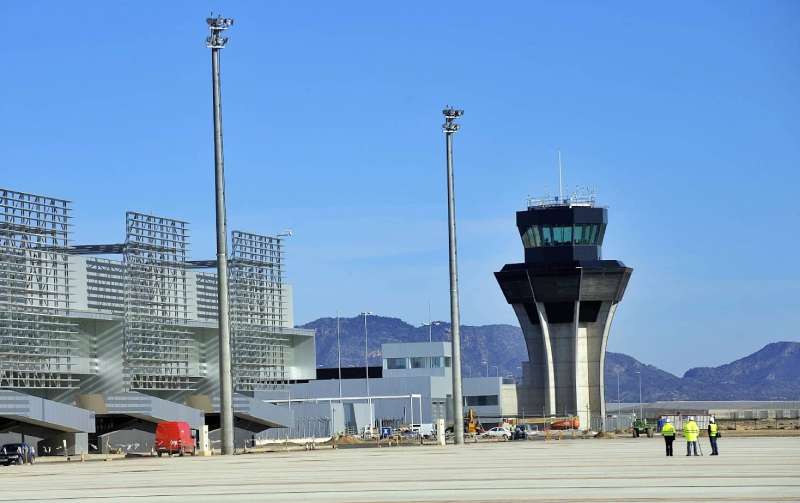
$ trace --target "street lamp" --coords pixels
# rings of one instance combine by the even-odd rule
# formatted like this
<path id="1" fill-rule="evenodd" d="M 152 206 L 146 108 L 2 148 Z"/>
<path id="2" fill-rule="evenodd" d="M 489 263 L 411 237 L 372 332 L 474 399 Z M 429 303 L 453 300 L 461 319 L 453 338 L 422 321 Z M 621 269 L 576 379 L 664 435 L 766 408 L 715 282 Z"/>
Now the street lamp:
<path id="1" fill-rule="evenodd" d="M 340 403 L 342 403 L 342 382 L 341 359 L 340 332 L 340 317 L 338 309 L 337 311 L 336 327 L 337 341 L 338 367 L 338 381 Z"/>
<path id="2" fill-rule="evenodd" d="M 428 315 L 429 327 L 429 342 L 432 342 L 432 323 L 431 308 L 431 304 L 429 300 L 428 305 L 428 311 L 429 317 Z"/>
<path id="3" fill-rule="evenodd" d="M 372 432 L 373 424 L 373 415 L 370 394 L 369 376 L 368 351 L 368 339 L 367 316 L 374 314 L 371 312 L 362 312 L 364 320 L 365 349 L 365 375 L 366 389 L 368 404 L 370 415 L 370 433 Z"/>
<path id="4" fill-rule="evenodd" d="M 636 371 L 637 376 L 638 374 L 639 384 L 639 395 L 640 415 L 640 419 L 643 419 L 643 415 L 642 394 L 642 388 L 641 373 L 640 371 Z"/>
<path id="5" fill-rule="evenodd" d="M 232 455 L 234 451 L 234 432 L 232 396 L 231 357 L 227 249 L 227 242 L 223 146 L 220 71 L 220 50 L 225 47 L 229 38 L 221 36 L 233 23 L 233 19 L 219 17 L 206 19 L 211 34 L 206 38 L 206 45 L 211 50 L 215 169 L 215 198 L 216 220 L 217 272 L 219 344 L 220 408 L 222 455 Z"/>
<path id="6" fill-rule="evenodd" d="M 448 204 L 449 269 L 450 281 L 450 297 L 452 340 L 452 362 L 454 436 L 456 445 L 464 444 L 463 401 L 461 375 L 460 320 L 458 290 L 457 253 L 455 214 L 452 136 L 459 130 L 459 125 L 454 121 L 463 115 L 463 110 L 454 109 L 449 106 L 442 111 L 445 118 L 445 122 L 442 127 L 446 141 L 447 184 Z"/>
<path id="7" fill-rule="evenodd" d="M 499 367 L 494 365 L 491 367 L 494 368 L 496 371 L 496 377 L 499 377 Z"/>
<path id="8" fill-rule="evenodd" d="M 489 373 L 489 368 L 488 361 L 484 360 L 482 362 L 481 360 L 481 365 L 487 366 L 486 367 L 486 377 L 488 377 Z"/>

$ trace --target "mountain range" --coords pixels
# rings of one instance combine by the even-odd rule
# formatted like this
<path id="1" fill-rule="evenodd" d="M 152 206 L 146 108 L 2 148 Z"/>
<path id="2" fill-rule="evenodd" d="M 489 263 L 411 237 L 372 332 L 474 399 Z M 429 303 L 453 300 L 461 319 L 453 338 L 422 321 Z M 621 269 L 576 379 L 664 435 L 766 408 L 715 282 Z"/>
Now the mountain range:
<path id="1" fill-rule="evenodd" d="M 646 402 L 661 400 L 800 400 L 800 342 L 777 342 L 768 344 L 758 351 L 733 362 L 716 367 L 691 368 L 680 377 L 621 353 L 607 352 L 605 370 L 606 395 L 607 401 L 635 402 L 639 401 L 639 384 L 637 372 L 641 372 L 642 386 L 642 399 Z M 462 349 L 462 368 L 464 377 L 484 375 L 519 376 L 521 371 L 520 363 L 527 360 L 527 351 L 521 329 L 513 325 L 498 324 L 479 326 L 461 325 Z M 450 323 L 434 321 L 431 325 L 414 326 L 396 318 L 371 315 L 367 317 L 367 337 L 369 365 L 381 365 L 381 344 L 392 342 L 450 341 Z M 365 336 L 364 317 L 359 316 L 338 319 L 342 367 L 358 367 L 364 365 Z M 317 365 L 321 367 L 337 367 L 337 318 L 321 318 L 301 326 L 316 330 Z M 619 395 L 617 391 L 617 379 L 619 379 Z"/>

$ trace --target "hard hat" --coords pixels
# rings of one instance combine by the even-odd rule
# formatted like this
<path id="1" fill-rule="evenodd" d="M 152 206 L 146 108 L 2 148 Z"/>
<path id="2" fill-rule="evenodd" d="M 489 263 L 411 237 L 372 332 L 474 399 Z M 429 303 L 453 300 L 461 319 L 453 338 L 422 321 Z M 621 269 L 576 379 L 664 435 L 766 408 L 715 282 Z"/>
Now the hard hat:
<path id="1" fill-rule="evenodd" d="M 693 416 L 688 416 L 688 420 L 693 421 L 695 420 L 695 417 Z"/>
<path id="2" fill-rule="evenodd" d="M 666 418 L 665 422 L 668 423 L 672 423 L 672 422 L 671 418 Z"/>
<path id="3" fill-rule="evenodd" d="M 712 415 L 709 419 L 710 424 L 711 423 L 715 423 L 715 419 Z"/>

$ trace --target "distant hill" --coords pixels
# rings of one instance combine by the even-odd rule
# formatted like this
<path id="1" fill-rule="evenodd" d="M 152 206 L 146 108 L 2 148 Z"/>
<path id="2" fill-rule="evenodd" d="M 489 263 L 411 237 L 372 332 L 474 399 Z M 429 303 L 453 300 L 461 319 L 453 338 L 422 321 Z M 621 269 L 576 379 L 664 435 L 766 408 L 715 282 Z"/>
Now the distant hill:
<path id="1" fill-rule="evenodd" d="M 617 374 L 619 374 L 619 399 L 623 402 L 635 402 L 639 400 L 639 382 L 636 372 L 641 371 L 643 400 L 648 402 L 659 400 L 800 400 L 800 342 L 775 342 L 750 355 L 723 366 L 693 368 L 680 377 L 621 353 L 608 352 L 606 357 L 605 376 L 606 398 L 609 402 L 617 401 Z M 481 361 L 487 361 L 489 375 L 520 375 L 519 364 L 527 359 L 527 351 L 520 327 L 499 324 L 480 326 L 461 325 L 463 376 L 486 375 L 487 368 Z M 415 327 L 398 318 L 368 316 L 369 365 L 381 365 L 380 344 L 388 342 L 419 342 L 429 340 L 429 326 Z M 340 318 L 340 331 L 343 367 L 364 366 L 364 317 Z M 301 326 L 317 330 L 317 364 L 326 367 L 335 367 L 337 363 L 336 318 L 321 318 Z M 450 323 L 434 322 L 431 332 L 433 341 L 450 340 Z"/>
<path id="2" fill-rule="evenodd" d="M 497 325 L 475 326 L 461 325 L 462 343 L 462 357 L 464 376 L 475 375 L 485 375 L 487 366 L 481 365 L 481 361 L 488 361 L 490 375 L 519 375 L 518 367 L 521 361 L 527 359 L 527 351 L 520 328 L 509 325 Z M 396 318 L 369 316 L 367 321 L 370 365 L 380 365 L 382 359 L 380 351 L 381 344 L 392 342 L 421 342 L 429 340 L 429 326 L 416 327 Z M 342 354 L 342 367 L 364 366 L 364 319 L 360 317 L 340 318 L 340 331 Z M 337 363 L 336 318 L 320 318 L 301 327 L 317 329 L 317 364 L 326 367 L 335 367 Z M 434 322 L 431 331 L 433 341 L 451 340 L 450 323 Z"/>

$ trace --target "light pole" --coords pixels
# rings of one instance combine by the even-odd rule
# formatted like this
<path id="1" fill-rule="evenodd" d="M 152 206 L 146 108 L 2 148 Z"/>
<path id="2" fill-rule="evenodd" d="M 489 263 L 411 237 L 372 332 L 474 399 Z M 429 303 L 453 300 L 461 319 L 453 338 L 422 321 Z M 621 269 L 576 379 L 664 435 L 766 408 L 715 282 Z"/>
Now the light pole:
<path id="1" fill-rule="evenodd" d="M 429 324 L 429 342 L 432 342 L 432 328 L 431 309 L 431 305 L 429 300 L 428 304 Z"/>
<path id="2" fill-rule="evenodd" d="M 367 316 L 372 314 L 372 312 L 362 312 L 364 320 L 365 349 L 365 377 L 367 398 L 368 402 L 368 406 L 370 414 L 370 433 L 372 432 L 373 424 L 373 414 L 370 395 L 369 375 L 368 354 L 368 337 L 367 320 Z"/>
<path id="3" fill-rule="evenodd" d="M 217 267 L 219 347 L 220 400 L 220 418 L 222 433 L 222 455 L 234 454 L 231 360 L 230 346 L 229 301 L 227 261 L 227 243 L 223 148 L 220 77 L 220 50 L 225 47 L 228 38 L 222 36 L 222 32 L 233 24 L 233 19 L 219 17 L 206 19 L 211 34 L 206 39 L 206 46 L 211 49 L 215 165 L 215 195 L 216 213 Z"/>
<path id="4" fill-rule="evenodd" d="M 463 115 L 463 111 L 448 107 L 442 111 L 445 118 L 443 126 L 446 142 L 447 176 L 448 209 L 449 260 L 452 345 L 452 355 L 453 365 L 452 369 L 453 389 L 453 410 L 455 443 L 458 445 L 463 444 L 463 399 L 461 377 L 460 319 L 458 291 L 457 253 L 455 214 L 455 206 L 452 136 L 459 130 L 459 125 L 454 121 Z"/>
<path id="5" fill-rule="evenodd" d="M 618 407 L 617 416 L 619 417 L 621 411 L 620 390 L 620 373 L 618 369 L 616 373 L 617 379 L 617 397 Z"/>
<path id="6" fill-rule="evenodd" d="M 499 368 L 500 367 L 492 365 L 494 366 L 491 367 L 494 368 L 496 371 L 496 377 L 499 377 Z"/>
<path id="7" fill-rule="evenodd" d="M 488 361 L 484 360 L 482 362 L 481 360 L 481 365 L 484 365 L 486 368 L 486 377 L 490 376 L 489 375 L 489 368 Z"/>
<path id="8" fill-rule="evenodd" d="M 337 343 L 338 365 L 338 381 L 340 403 L 342 403 L 342 384 L 341 361 L 341 357 L 340 334 L 340 318 L 338 310 L 337 312 L 336 328 L 337 332 Z"/>
<path id="9" fill-rule="evenodd" d="M 430 322 L 429 335 L 429 342 L 432 342 L 432 327 L 441 325 L 441 322 L 437 321 L 438 322 Z"/>
<path id="10" fill-rule="evenodd" d="M 639 397 L 640 415 L 640 419 L 644 419 L 643 416 L 642 394 L 642 389 L 641 372 L 637 370 L 636 374 L 638 375 L 639 381 Z"/>

